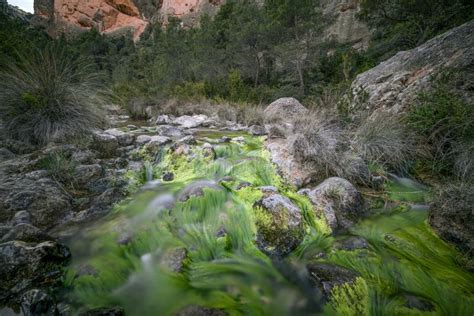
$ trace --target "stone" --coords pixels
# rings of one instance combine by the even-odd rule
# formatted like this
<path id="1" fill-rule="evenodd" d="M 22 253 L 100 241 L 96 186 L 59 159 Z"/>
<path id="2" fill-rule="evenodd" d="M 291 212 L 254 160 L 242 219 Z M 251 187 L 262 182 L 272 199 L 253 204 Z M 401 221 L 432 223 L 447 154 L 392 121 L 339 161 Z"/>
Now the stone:
<path id="1" fill-rule="evenodd" d="M 202 153 L 205 158 L 208 158 L 214 160 L 216 157 L 216 153 L 212 145 L 208 143 L 204 143 L 202 146 Z"/>
<path id="2" fill-rule="evenodd" d="M 161 136 L 174 137 L 176 138 L 181 137 L 184 135 L 183 131 L 179 127 L 168 125 L 161 125 L 156 128 L 156 132 Z"/>
<path id="3" fill-rule="evenodd" d="M 273 193 L 261 199 L 254 204 L 254 208 L 256 212 L 257 240 L 258 247 L 264 252 L 270 255 L 277 256 L 283 256 L 288 254 L 297 247 L 302 240 L 304 235 L 304 226 L 301 211 L 288 197 Z"/>
<path id="4" fill-rule="evenodd" d="M 207 181 L 203 180 L 201 181 L 197 181 L 192 183 L 188 185 L 181 191 L 179 195 L 178 200 L 182 202 L 187 201 L 189 198 L 194 197 L 199 197 L 204 195 L 204 189 L 217 190 L 222 190 L 222 187 L 220 186 L 216 183 L 212 181 Z"/>
<path id="5" fill-rule="evenodd" d="M 177 118 L 173 121 L 173 124 L 182 126 L 184 128 L 196 128 L 202 125 L 208 118 L 206 115 L 195 115 L 191 116 L 185 115 Z"/>
<path id="6" fill-rule="evenodd" d="M 231 142 L 232 139 L 230 137 L 226 136 L 222 136 L 218 141 L 220 142 L 218 143 L 227 143 Z"/>
<path id="7" fill-rule="evenodd" d="M 96 153 L 90 150 L 79 150 L 74 152 L 73 152 L 71 156 L 71 161 L 74 161 L 80 164 L 93 164 L 95 160 L 96 156 Z"/>
<path id="8" fill-rule="evenodd" d="M 257 125 L 253 125 L 249 127 L 249 133 L 254 136 L 262 136 L 267 135 L 267 131 L 266 131 L 265 127 Z"/>
<path id="9" fill-rule="evenodd" d="M 173 181 L 174 177 L 174 174 L 171 172 L 165 172 L 163 175 L 162 179 L 164 180 L 162 181 Z"/>
<path id="10" fill-rule="evenodd" d="M 53 315 L 57 315 L 57 310 L 56 305 L 54 301 L 47 293 L 42 290 L 36 289 L 32 289 L 23 294 L 20 300 L 21 307 L 21 311 L 24 316 Z"/>
<path id="11" fill-rule="evenodd" d="M 105 158 L 110 158 L 116 155 L 118 147 L 119 147 L 119 143 L 116 137 L 112 135 L 104 133 L 98 132 L 97 132 L 93 134 L 93 139 L 92 148 L 96 150 L 101 153 L 101 155 Z"/>
<path id="12" fill-rule="evenodd" d="M 188 156 L 191 152 L 190 146 L 188 144 L 182 143 L 176 143 L 172 145 L 170 149 L 173 154 L 175 157 L 180 156 Z"/>
<path id="13" fill-rule="evenodd" d="M 0 161 L 12 159 L 16 157 L 16 155 L 12 153 L 12 152 L 5 148 L 0 148 Z"/>
<path id="14" fill-rule="evenodd" d="M 190 145 L 196 145 L 197 143 L 197 141 L 195 137 L 191 135 L 188 135 L 178 140 L 178 143 L 184 143 Z"/>
<path id="15" fill-rule="evenodd" d="M 156 118 L 155 123 L 157 125 L 162 125 L 171 124 L 173 120 L 169 115 L 160 115 Z"/>
<path id="16" fill-rule="evenodd" d="M 11 241 L 0 244 L 0 280 L 0 301 L 10 297 L 18 295 L 24 291 L 39 285 L 46 286 L 55 282 L 62 276 L 63 271 L 63 267 L 70 259 L 70 253 L 67 247 L 58 243 L 51 241 L 45 242 L 35 245 L 19 241 Z"/>
<path id="17" fill-rule="evenodd" d="M 323 214 L 330 228 L 335 232 L 339 230 L 345 230 L 349 228 L 359 219 L 364 215 L 364 202 L 362 196 L 354 186 L 348 181 L 341 178 L 333 177 L 327 179 L 313 190 L 304 192 L 309 198 L 312 203 L 315 210 L 318 214 Z"/>
<path id="18" fill-rule="evenodd" d="M 101 178 L 103 174 L 103 170 L 100 164 L 93 164 L 91 165 L 81 165 L 76 167 L 74 174 L 74 183 L 80 186 L 81 187 L 88 187 L 92 182 L 96 181 Z"/>
<path id="19" fill-rule="evenodd" d="M 0 243 L 17 240 L 18 241 L 28 242 L 33 243 L 37 243 L 45 241 L 50 241 L 54 240 L 53 238 L 41 230 L 31 225 L 26 223 L 22 223 L 12 227 L 10 231 L 2 237 L 0 239 Z"/>
<path id="20" fill-rule="evenodd" d="M 297 99 L 293 98 L 280 98 L 269 105 L 265 108 L 264 113 L 264 117 L 266 122 L 275 122 L 273 121 L 281 122 L 290 123 L 294 120 L 302 116 L 308 112 L 307 108 L 302 105 Z"/>
<path id="21" fill-rule="evenodd" d="M 234 142 L 243 144 L 244 142 L 245 144 L 245 138 L 242 136 L 238 136 L 240 137 L 235 137 L 231 140 Z"/>
<path id="22" fill-rule="evenodd" d="M 349 251 L 361 249 L 368 249 L 369 247 L 368 241 L 361 237 L 351 236 L 353 237 L 351 237 L 336 241 L 333 248 L 337 249 Z"/>
<path id="23" fill-rule="evenodd" d="M 27 224 L 31 223 L 31 216 L 29 212 L 22 210 L 24 211 L 20 211 L 16 212 L 13 218 L 10 223 L 13 227 L 14 226 L 22 224 Z"/>
<path id="24" fill-rule="evenodd" d="M 182 272 L 183 268 L 184 262 L 187 256 L 187 250 L 184 248 L 174 248 L 176 249 L 171 249 L 166 251 L 162 256 L 160 259 L 160 264 L 168 269 L 173 272 L 177 273 Z"/>
<path id="25" fill-rule="evenodd" d="M 405 306 L 411 309 L 417 309 L 417 310 L 430 312 L 431 311 L 435 311 L 435 307 L 431 302 L 424 298 L 413 295 L 405 294 L 405 298 L 406 302 Z"/>
<path id="26" fill-rule="evenodd" d="M 408 51 L 402 51 L 371 69 L 358 75 L 351 85 L 353 100 L 350 107 L 355 114 L 362 107 L 369 110 L 383 108 L 395 113 L 403 111 L 411 106 L 418 93 L 430 86 L 433 77 L 448 69 L 464 75 L 466 81 L 473 77 L 470 66 L 474 60 L 474 54 L 472 50 L 474 46 L 474 20 L 433 38 L 420 46 Z M 462 94 L 469 96 L 472 103 L 472 96 L 467 85 Z"/>
<path id="27" fill-rule="evenodd" d="M 312 263 L 307 266 L 310 278 L 314 285 L 318 287 L 322 291 L 326 297 L 330 297 L 332 289 L 336 286 L 339 286 L 347 283 L 351 284 L 356 280 L 357 274 L 352 271 L 335 265 L 323 263 Z"/>
<path id="28" fill-rule="evenodd" d="M 114 129 L 109 129 L 104 132 L 104 133 L 109 134 L 116 137 L 120 146 L 128 146 L 133 144 L 135 138 L 133 134 L 127 133 L 124 132 L 116 128 L 112 128 Z"/>
<path id="29" fill-rule="evenodd" d="M 136 144 L 139 145 L 143 145 L 150 142 L 152 138 L 150 137 L 152 136 L 146 135 L 139 135 L 136 139 Z"/>
<path id="30" fill-rule="evenodd" d="M 171 143 L 172 141 L 169 137 L 161 136 L 152 136 L 150 140 L 147 144 L 146 147 L 147 151 L 148 151 L 152 153 L 158 153 L 164 145 Z"/>

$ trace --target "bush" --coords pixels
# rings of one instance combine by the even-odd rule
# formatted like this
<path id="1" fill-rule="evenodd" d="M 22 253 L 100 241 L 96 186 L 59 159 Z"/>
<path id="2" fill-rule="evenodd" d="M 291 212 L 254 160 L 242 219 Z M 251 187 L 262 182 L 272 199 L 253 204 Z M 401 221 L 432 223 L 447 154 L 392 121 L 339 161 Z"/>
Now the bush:
<path id="1" fill-rule="evenodd" d="M 58 152 L 60 153 L 50 153 L 45 157 L 39 160 L 38 166 L 47 170 L 50 177 L 57 181 L 62 183 L 72 188 L 74 184 L 74 175 L 77 164 L 76 162 L 70 159 L 70 155 L 64 153 Z"/>
<path id="2" fill-rule="evenodd" d="M 97 92 L 98 83 L 97 76 L 92 73 L 88 72 L 90 65 L 82 60 L 71 60 L 62 52 L 57 52 L 51 48 L 37 50 L 30 54 L 21 55 L 20 62 L 9 62 L 0 74 L 0 117 L 9 136 L 36 144 L 44 144 L 52 140 L 62 140 L 67 137 L 81 136 L 102 123 L 101 108 L 101 100 Z"/>
<path id="3" fill-rule="evenodd" d="M 416 142 L 414 137 L 407 129 L 401 120 L 395 115 L 388 112 L 381 111 L 377 111 L 365 120 L 356 130 L 352 141 L 352 145 L 355 150 L 367 163 L 372 164 L 379 165 L 385 168 L 397 171 L 404 169 L 412 158 L 416 157 L 417 151 Z"/>

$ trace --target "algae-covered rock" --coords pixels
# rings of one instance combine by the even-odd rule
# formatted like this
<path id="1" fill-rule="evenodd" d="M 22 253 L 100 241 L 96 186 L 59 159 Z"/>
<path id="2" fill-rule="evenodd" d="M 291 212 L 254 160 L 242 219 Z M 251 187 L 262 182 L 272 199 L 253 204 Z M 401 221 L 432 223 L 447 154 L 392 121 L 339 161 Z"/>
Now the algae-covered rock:
<path id="1" fill-rule="evenodd" d="M 346 229 L 352 226 L 360 217 L 364 215 L 363 208 L 363 200 L 362 196 L 354 186 L 348 181 L 341 178 L 334 177 L 329 178 L 312 190 L 305 190 L 301 192 L 308 196 L 312 203 L 316 212 L 322 213 L 324 215 L 329 226 L 334 230 Z"/>
<path id="2" fill-rule="evenodd" d="M 328 297 L 331 295 L 331 292 L 334 287 L 342 285 L 346 283 L 353 283 L 357 277 L 356 273 L 352 271 L 332 264 L 319 263 L 308 264 L 307 268 L 311 279 L 318 288 Z"/>
<path id="3" fill-rule="evenodd" d="M 48 295 L 45 291 L 37 289 L 33 289 L 23 294 L 20 301 L 21 305 L 21 311 L 24 316 L 53 315 L 57 315 L 57 310 L 56 305 L 52 297 Z"/>
<path id="4" fill-rule="evenodd" d="M 289 253 L 298 246 L 302 239 L 304 234 L 304 228 L 303 221 L 300 209 L 286 197 L 275 193 L 267 196 L 256 202 L 254 206 L 256 214 L 257 236 L 257 244 L 262 251 L 271 255 L 282 256 Z"/>
<path id="5" fill-rule="evenodd" d="M 189 198 L 203 196 L 204 194 L 204 189 L 219 190 L 223 190 L 221 189 L 223 188 L 213 181 L 206 181 L 202 180 L 204 181 L 197 181 L 192 183 L 187 186 L 180 192 L 178 200 L 182 202 L 187 201 Z"/>

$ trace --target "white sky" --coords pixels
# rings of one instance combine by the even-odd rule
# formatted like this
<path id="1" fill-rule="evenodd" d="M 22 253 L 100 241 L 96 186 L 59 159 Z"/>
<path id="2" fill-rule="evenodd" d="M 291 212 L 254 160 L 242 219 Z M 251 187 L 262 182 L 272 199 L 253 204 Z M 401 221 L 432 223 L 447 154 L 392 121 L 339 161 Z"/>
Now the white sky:
<path id="1" fill-rule="evenodd" d="M 34 0 L 8 0 L 6 1 L 10 4 L 18 7 L 25 11 L 32 13 L 33 13 L 33 4 Z"/>

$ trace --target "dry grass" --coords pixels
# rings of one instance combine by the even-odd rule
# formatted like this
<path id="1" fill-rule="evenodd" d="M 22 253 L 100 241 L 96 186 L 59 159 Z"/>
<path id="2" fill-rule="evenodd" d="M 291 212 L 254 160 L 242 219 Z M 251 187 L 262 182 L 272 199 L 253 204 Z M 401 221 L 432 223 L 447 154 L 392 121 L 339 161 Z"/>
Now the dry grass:
<path id="1" fill-rule="evenodd" d="M 13 138 L 41 145 L 53 140 L 63 140 L 69 137 L 82 136 L 103 123 L 103 118 L 101 109 L 102 99 L 98 94 L 99 78 L 92 71 L 91 65 L 83 60 L 73 60 L 64 53 L 53 48 L 48 48 L 41 51 L 37 50 L 33 54 L 20 56 L 20 62 L 11 62 L 0 72 L 0 117 L 9 136 Z"/>

